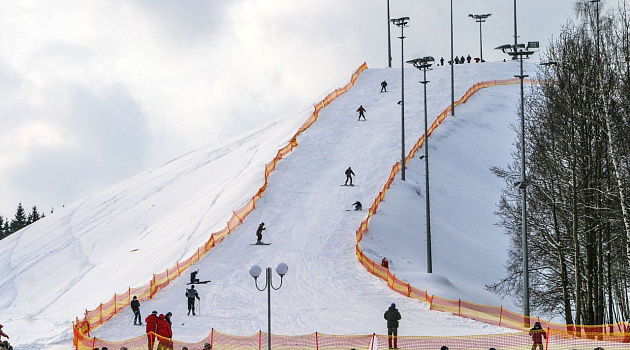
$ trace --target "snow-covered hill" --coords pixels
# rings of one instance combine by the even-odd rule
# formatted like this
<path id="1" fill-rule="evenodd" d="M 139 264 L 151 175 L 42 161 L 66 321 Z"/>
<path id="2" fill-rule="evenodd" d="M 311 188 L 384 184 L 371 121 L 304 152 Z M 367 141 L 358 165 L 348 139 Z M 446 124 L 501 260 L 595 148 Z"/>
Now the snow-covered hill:
<path id="1" fill-rule="evenodd" d="M 371 204 L 400 155 L 400 69 L 369 69 L 360 76 L 354 88 L 320 112 L 320 119 L 298 139 L 298 148 L 278 165 L 257 208 L 240 227 L 194 266 L 202 279 L 212 279 L 212 283 L 198 287 L 201 295 L 201 316 L 186 317 L 185 278 L 181 278 L 142 305 L 143 317 L 153 309 L 174 312 L 174 339 L 195 341 L 204 337 L 210 328 L 233 334 L 250 334 L 266 327 L 266 295 L 257 291 L 247 271 L 251 265 L 273 266 L 282 261 L 290 265 L 281 290 L 273 292 L 274 334 L 302 334 L 316 331 L 334 334 L 384 333 L 383 313 L 390 303 L 395 302 L 403 314 L 399 335 L 450 335 L 504 332 L 504 329 L 428 310 L 428 305 L 399 296 L 361 267 L 355 256 L 355 232 L 366 213 L 347 211 L 355 200 Z M 197 150 L 62 209 L 0 243 L 0 312 L 5 330 L 20 349 L 69 348 L 72 338 L 71 321 L 126 288 L 143 285 L 155 274 L 187 258 L 230 218 L 233 211 L 248 201 L 264 181 L 264 166 L 288 140 L 311 112 L 310 108 L 297 115 L 280 118 L 237 140 L 226 141 L 223 146 Z M 516 119 L 517 86 L 484 89 L 443 123 L 430 140 L 434 247 L 434 275 L 424 274 L 424 212 L 423 183 L 423 163 L 417 160 L 410 163 L 406 182 L 397 181 L 377 214 L 361 246 L 375 257 L 386 255 L 392 260 L 391 270 L 418 287 L 441 296 L 495 304 L 499 299 L 483 291 L 483 284 L 496 281 L 502 274 L 507 245 L 492 215 L 502 184 L 489 174 L 489 166 L 507 164 L 514 134 L 507 126 Z M 424 129 L 420 71 L 405 69 L 407 150 L 420 136 Z M 476 82 L 511 77 L 518 68 L 512 62 L 456 65 L 456 97 Z M 450 102 L 450 68 L 438 67 L 429 73 L 428 108 L 431 122 Z M 92 334 L 102 339 L 123 340 L 143 334 L 143 328 L 130 326 L 131 312 L 126 309 Z M 265 240 L 274 241 L 272 246 L 254 246 L 256 226 L 263 220 L 268 228 Z M 357 187 L 342 187 L 344 171 L 350 165 L 356 174 Z M 357 122 L 356 110 L 360 104 L 366 108 L 367 121 Z M 388 93 L 379 93 L 382 80 L 388 80 Z"/>

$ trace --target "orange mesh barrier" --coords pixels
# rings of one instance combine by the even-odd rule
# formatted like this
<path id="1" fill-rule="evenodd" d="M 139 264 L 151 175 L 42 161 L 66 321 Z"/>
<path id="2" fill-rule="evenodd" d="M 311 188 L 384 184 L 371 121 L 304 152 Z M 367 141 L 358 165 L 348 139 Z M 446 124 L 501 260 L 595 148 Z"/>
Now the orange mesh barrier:
<path id="1" fill-rule="evenodd" d="M 419 349 L 434 350 L 446 345 L 451 350 L 486 350 L 491 347 L 503 350 L 519 350 L 530 349 L 533 344 L 531 336 L 526 332 L 468 336 L 432 337 L 426 336 L 397 336 L 395 345 L 400 349 Z M 290 336 L 278 335 L 271 335 L 272 349 L 291 350 L 346 350 L 350 349 L 365 350 L 374 350 L 378 348 L 388 348 L 388 335 L 333 335 L 318 333 Z M 246 336 L 238 336 L 221 333 L 210 329 L 210 334 L 197 342 L 186 342 L 156 336 L 153 346 L 153 350 L 161 343 L 171 349 L 181 349 L 185 346 L 192 350 L 203 348 L 204 343 L 210 343 L 213 349 L 224 350 L 258 350 L 267 349 L 267 333 L 260 332 Z M 628 349 L 628 345 L 623 343 L 624 333 L 618 333 L 612 338 L 605 340 L 598 339 L 598 335 L 582 339 L 574 338 L 570 332 L 558 332 L 547 329 L 546 337 L 542 343 L 542 350 L 591 350 L 597 347 L 602 347 L 608 350 Z M 82 333 L 78 339 L 77 350 L 90 350 L 106 346 L 110 349 L 118 349 L 124 346 L 130 350 L 147 350 L 149 341 L 146 335 L 118 342 L 111 342 L 96 338 L 85 337 Z"/>
<path id="2" fill-rule="evenodd" d="M 180 276 L 183 271 L 196 262 L 219 242 L 234 230 L 241 225 L 243 221 L 255 208 L 255 203 L 262 195 L 266 188 L 270 174 L 274 171 L 277 163 L 289 154 L 297 145 L 297 137 L 309 127 L 318 119 L 319 111 L 333 102 L 336 98 L 349 90 L 355 83 L 361 73 L 368 67 L 364 62 L 352 75 L 350 81 L 343 87 L 337 89 L 330 93 L 320 102 L 314 105 L 314 111 L 298 130 L 286 146 L 279 150 L 274 159 L 265 166 L 264 183 L 253 197 L 242 207 L 234 211 L 231 217 L 224 228 L 217 232 L 212 233 L 208 241 L 198 248 L 192 256 L 161 273 L 155 274 L 149 283 L 141 287 L 129 288 L 124 294 L 115 294 L 112 299 L 93 310 L 86 310 L 83 320 L 76 319 L 73 323 L 74 342 L 75 346 L 80 336 L 89 336 L 90 332 L 110 319 L 122 309 L 129 305 L 132 295 L 136 295 L 141 302 L 150 299 L 160 290 L 165 287 L 174 279 Z"/>
<path id="3" fill-rule="evenodd" d="M 558 324 L 545 321 L 535 317 L 529 317 L 507 310 L 500 306 L 494 306 L 482 305 L 460 300 L 450 300 L 433 295 L 429 296 L 428 292 L 412 287 L 406 282 L 398 278 L 387 269 L 380 267 L 380 264 L 372 260 L 361 251 L 359 244 L 368 229 L 371 218 L 376 212 L 379 205 L 401 168 L 401 163 L 397 162 L 394 166 L 386 183 L 368 211 L 368 216 L 360 225 L 356 232 L 356 253 L 359 261 L 370 273 L 387 282 L 388 287 L 401 294 L 424 301 L 429 302 L 432 310 L 441 311 L 487 323 L 517 330 L 529 329 L 536 320 L 554 332 L 563 332 L 573 337 L 585 337 L 589 338 L 596 337 L 601 340 L 614 341 L 627 341 L 623 334 L 627 332 L 625 323 L 607 325 L 585 326 Z M 465 103 L 479 90 L 488 87 L 515 84 L 521 81 L 517 78 L 488 81 L 474 84 L 460 99 L 454 102 L 455 106 Z M 439 115 L 427 130 L 428 137 L 446 119 L 451 110 L 451 105 Z M 422 135 L 414 145 L 405 159 L 408 163 L 424 143 L 426 137 Z M 536 81 L 527 79 L 526 83 L 536 83 Z"/>

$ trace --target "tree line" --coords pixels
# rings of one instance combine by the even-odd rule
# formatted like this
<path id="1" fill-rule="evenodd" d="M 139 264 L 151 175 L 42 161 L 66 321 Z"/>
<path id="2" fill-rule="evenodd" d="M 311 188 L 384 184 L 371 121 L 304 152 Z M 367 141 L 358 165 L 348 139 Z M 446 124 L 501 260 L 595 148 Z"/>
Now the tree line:
<path id="1" fill-rule="evenodd" d="M 5 238 L 36 221 L 46 216 L 45 214 L 39 212 L 36 206 L 33 206 L 30 213 L 28 215 L 20 202 L 19 202 L 14 216 L 12 220 L 4 217 L 0 214 L 0 240 Z"/>
<path id="2" fill-rule="evenodd" d="M 528 242 L 530 304 L 533 314 L 564 318 L 566 323 L 591 325 L 615 323 L 630 319 L 629 285 L 630 267 L 630 86 L 630 13 L 624 1 L 615 9 L 602 13 L 601 4 L 585 0 L 576 3 L 577 20 L 564 26 L 558 38 L 553 39 L 540 61 L 548 63 L 541 66 L 538 75 L 539 83 L 532 86 L 525 100 L 526 169 Z M 506 182 L 497 211 L 501 225 L 512 240 L 507 266 L 508 276 L 488 288 L 502 295 L 512 295 L 516 301 L 522 294 L 521 190 L 515 185 L 520 179 L 520 140 L 516 140 L 512 163 L 505 168 L 493 168 L 494 173 Z"/>

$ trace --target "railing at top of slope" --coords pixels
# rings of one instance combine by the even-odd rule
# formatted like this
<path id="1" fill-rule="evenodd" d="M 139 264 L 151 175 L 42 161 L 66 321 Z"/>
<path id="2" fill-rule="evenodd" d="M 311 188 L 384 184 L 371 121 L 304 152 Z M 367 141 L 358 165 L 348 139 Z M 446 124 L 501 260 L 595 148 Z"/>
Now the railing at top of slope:
<path id="1" fill-rule="evenodd" d="M 372 216 L 376 213 L 377 209 L 401 168 L 401 163 L 397 162 L 393 167 L 389 177 L 379 194 L 369 209 L 367 218 L 361 223 L 356 233 L 356 253 L 361 264 L 372 274 L 386 281 L 389 287 L 400 294 L 429 303 L 432 310 L 449 312 L 455 315 L 472 319 L 490 324 L 520 330 L 529 328 L 532 322 L 541 322 L 545 328 L 549 328 L 555 331 L 567 332 L 575 337 L 596 335 L 601 337 L 617 340 L 627 338 L 618 336 L 624 334 L 628 331 L 625 322 L 607 325 L 573 325 L 557 324 L 542 320 L 538 317 L 529 317 L 505 309 L 501 306 L 482 305 L 460 300 L 452 300 L 429 294 L 427 291 L 419 289 L 400 279 L 387 268 L 383 267 L 365 255 L 359 246 L 363 236 L 368 230 L 369 222 Z M 487 81 L 475 84 L 454 104 L 456 106 L 464 103 L 478 91 L 491 86 L 516 84 L 520 79 L 513 78 L 511 79 Z M 449 105 L 435 120 L 427 130 L 427 134 L 431 136 L 432 132 L 446 119 L 451 109 Z M 407 164 L 415 153 L 424 143 L 425 139 L 423 134 L 418 141 L 412 148 L 405 160 Z M 528 84 L 536 81 L 527 79 Z"/>
<path id="2" fill-rule="evenodd" d="M 222 230 L 212 233 L 208 241 L 202 246 L 192 256 L 161 273 L 154 274 L 150 282 L 140 287 L 130 288 L 121 294 L 116 293 L 108 302 L 102 303 L 94 310 L 86 310 L 84 319 L 73 322 L 74 343 L 76 347 L 79 334 L 85 334 L 89 336 L 90 332 L 106 322 L 124 308 L 130 304 L 132 294 L 137 296 L 140 301 L 151 299 L 158 291 L 164 288 L 190 266 L 196 262 L 235 229 L 241 225 L 243 221 L 255 208 L 255 204 L 261 197 L 267 186 L 269 176 L 275 169 L 277 163 L 291 152 L 297 145 L 297 137 L 311 126 L 318 118 L 319 111 L 327 106 L 353 86 L 361 73 L 368 67 L 364 62 L 352 75 L 350 81 L 343 87 L 336 89 L 330 93 L 321 101 L 314 105 L 314 111 L 298 130 L 285 147 L 279 150 L 274 159 L 265 165 L 264 182 L 255 195 L 242 207 L 234 212 L 230 219 Z"/>

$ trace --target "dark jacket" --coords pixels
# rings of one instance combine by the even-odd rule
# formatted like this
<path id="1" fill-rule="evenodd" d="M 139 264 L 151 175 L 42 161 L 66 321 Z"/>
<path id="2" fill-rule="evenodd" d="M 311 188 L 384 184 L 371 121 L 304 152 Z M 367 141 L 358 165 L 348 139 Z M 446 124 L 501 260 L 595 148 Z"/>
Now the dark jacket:
<path id="1" fill-rule="evenodd" d="M 190 299 L 194 299 L 195 298 L 200 299 L 197 292 L 194 288 L 189 288 L 191 289 L 187 289 L 186 293 L 186 297 Z"/>
<path id="2" fill-rule="evenodd" d="M 140 304 L 138 300 L 136 299 L 135 299 L 131 301 L 130 305 L 132 310 L 134 311 L 138 311 L 140 307 Z"/>
<path id="3" fill-rule="evenodd" d="M 398 322 L 401 318 L 401 316 L 399 312 L 396 308 L 396 307 L 392 305 L 389 308 L 384 314 L 384 317 L 387 321 L 387 328 L 398 328 L 399 324 L 399 322 Z"/>
<path id="4" fill-rule="evenodd" d="M 345 172 L 345 174 L 346 176 L 355 175 L 353 171 L 352 172 L 351 168 L 348 168 Z"/>

